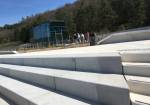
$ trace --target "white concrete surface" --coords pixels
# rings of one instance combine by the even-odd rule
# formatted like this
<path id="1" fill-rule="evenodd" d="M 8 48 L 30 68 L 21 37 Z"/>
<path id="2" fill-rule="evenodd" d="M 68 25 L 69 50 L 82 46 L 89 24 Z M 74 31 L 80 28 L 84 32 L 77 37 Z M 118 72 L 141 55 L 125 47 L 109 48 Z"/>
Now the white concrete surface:
<path id="1" fill-rule="evenodd" d="M 15 51 L 0 51 L 0 55 L 4 55 L 13 54 L 17 54 L 19 52 Z"/>
<path id="2" fill-rule="evenodd" d="M 101 102 L 107 105 L 118 105 L 122 104 L 127 105 L 129 104 L 129 94 L 128 96 L 129 91 L 125 81 L 123 77 L 120 75 L 114 75 L 108 74 L 110 75 L 106 75 L 100 74 L 102 75 L 97 75 L 95 74 L 92 78 L 90 75 L 86 74 L 83 76 L 80 74 L 75 74 L 73 75 L 69 74 L 65 74 L 61 76 L 62 78 L 56 78 L 56 90 L 64 91 L 70 93 L 70 94 L 73 93 L 78 96 L 84 97 L 94 101 Z M 78 81 L 86 81 L 85 83 L 81 82 L 75 82 Z M 64 77 L 68 77 L 68 79 L 67 79 Z M 69 78 L 70 78 L 72 79 L 69 80 Z M 63 77 L 65 79 L 62 79 Z"/>
<path id="3" fill-rule="evenodd" d="M 15 59 L 9 58 L 1 58 L 0 61 L 1 63 L 10 64 L 10 63 L 13 64 L 19 65 L 23 65 L 23 59 L 21 58 L 18 59 L 17 56 Z"/>
<path id="4" fill-rule="evenodd" d="M 130 94 L 132 105 L 149 105 L 150 103 L 150 97 L 145 95 L 142 95 L 134 93 L 130 93 Z"/>
<path id="5" fill-rule="evenodd" d="M 116 63 L 118 65 L 119 58 L 117 54 L 117 61 L 114 61 L 114 57 L 113 53 L 121 53 L 123 61 L 130 62 L 135 62 L 148 63 L 150 62 L 149 58 L 150 46 L 150 40 L 145 41 L 127 42 L 124 43 L 112 44 L 94 46 L 93 47 L 75 48 L 50 51 L 33 52 L 23 54 L 7 55 L 0 55 L 0 63 L 7 63 L 7 64 L 11 63 L 19 65 L 27 65 L 31 66 L 32 63 L 35 66 L 43 65 L 48 66 L 50 65 L 48 61 L 49 57 L 53 61 L 51 66 L 57 66 L 57 68 L 74 70 L 78 70 L 87 71 L 86 73 L 77 71 L 54 70 L 50 69 L 50 71 L 45 69 L 28 67 L 19 67 L 19 71 L 17 67 L 5 65 L 1 70 L 5 75 L 8 74 L 13 77 L 23 79 L 30 82 L 34 83 L 31 85 L 12 79 L 2 76 L 0 76 L 0 92 L 8 98 L 15 101 L 19 105 L 63 105 L 93 105 L 92 103 L 80 101 L 73 98 L 70 98 L 61 93 L 61 95 L 44 89 L 33 86 L 33 84 L 40 84 L 41 86 L 50 88 L 61 91 L 68 94 L 73 95 L 98 102 L 100 101 L 105 105 L 129 105 L 129 92 L 128 87 L 122 75 L 110 74 L 114 73 L 120 74 L 122 69 L 117 69 L 121 67 L 119 66 L 115 67 Z M 134 87 L 139 89 L 138 93 L 144 94 L 149 92 L 149 83 L 150 83 L 149 79 L 134 79 L 130 81 L 131 85 L 134 84 L 132 88 L 135 91 Z M 143 52 L 134 57 L 133 55 L 130 59 L 125 54 L 133 51 L 139 51 Z M 109 74 L 87 73 L 87 72 L 91 71 L 97 72 L 98 71 L 102 73 L 109 73 Z M 106 55 L 110 60 L 103 57 L 107 51 L 110 53 L 108 57 L 107 53 Z M 66 59 L 56 59 L 61 57 L 66 57 Z M 63 62 L 59 64 L 61 65 L 56 65 L 56 62 Z M 84 57 L 91 54 L 91 57 Z M 101 58 L 96 58 L 98 54 Z M 87 66 L 82 66 L 80 62 Z M 86 67 L 91 68 L 86 70 Z M 97 64 L 101 63 L 101 65 Z M 148 90 L 144 90 L 148 88 Z M 141 86 L 143 89 L 142 91 Z M 42 60 L 45 59 L 45 61 Z"/>
<path id="6" fill-rule="evenodd" d="M 28 67 L 20 66 L 12 65 L 0 64 L 1 65 L 0 70 L 0 74 L 12 77 L 18 79 L 23 80 L 36 85 L 40 85 L 46 88 L 49 88 L 55 90 L 55 88 L 54 77 L 50 76 L 49 77 L 49 73 L 48 69 L 36 68 L 32 67 Z"/>
<path id="7" fill-rule="evenodd" d="M 4 56 L 4 57 L 0 59 L 1 63 L 8 64 L 22 65 L 38 67 L 53 68 L 57 69 L 61 69 L 77 71 L 91 72 L 104 73 L 122 74 L 122 70 L 121 59 L 120 55 L 117 53 L 92 53 L 90 54 L 72 54 L 56 55 L 45 55 L 37 56 L 39 55 L 31 56 L 33 55 L 27 56 L 14 56 L 8 57 Z M 90 66 L 87 66 L 88 65 Z"/>
<path id="8" fill-rule="evenodd" d="M 14 65 L 0 64 L 0 73 L 2 74 L 16 78 L 27 81 L 31 83 L 36 83 L 41 85 L 41 86 L 53 88 L 56 90 L 75 96 L 92 101 L 99 103 L 102 103 L 106 105 L 121 105 L 119 104 L 125 105 L 129 105 L 129 90 L 123 75 L 111 74 L 104 74 L 90 73 L 71 71 L 60 70 L 54 69 L 47 69 L 43 68 L 31 67 L 22 66 Z M 4 69 L 6 70 L 8 74 L 6 74 L 6 72 L 2 69 Z"/>
<path id="9" fill-rule="evenodd" d="M 75 70 L 75 62 L 74 58 L 70 57 L 71 58 L 67 57 L 66 58 L 64 57 L 59 57 L 61 58 L 57 57 L 56 58 L 52 57 L 48 57 L 47 55 L 47 58 L 41 57 L 36 56 L 38 57 L 36 58 L 32 58 L 32 55 L 30 58 L 26 57 L 28 58 L 23 58 L 23 65 L 29 66 L 40 67 L 52 68 L 61 69 Z M 11 62 L 10 63 L 11 65 Z"/>
<path id="10" fill-rule="evenodd" d="M 134 92 L 139 94 L 150 95 L 150 78 L 149 77 L 145 77 L 133 76 L 125 76 L 127 80 L 128 86 L 129 84 L 130 91 Z"/>
<path id="11" fill-rule="evenodd" d="M 31 56 L 38 55 L 58 55 L 60 56 L 66 54 L 86 54 L 95 53 L 99 53 L 104 52 L 102 53 L 115 52 L 125 51 L 140 50 L 150 50 L 150 40 L 143 40 L 143 41 L 127 42 L 112 44 L 101 45 L 93 46 L 86 47 L 74 48 L 65 49 L 55 50 L 42 51 L 34 52 L 20 54 L 10 55 L 0 55 L 0 58 L 4 57 L 21 56 L 28 56 L 33 55 Z"/>
<path id="12" fill-rule="evenodd" d="M 105 53 L 107 54 L 101 53 L 97 54 L 98 55 L 94 54 L 93 55 L 95 56 L 79 57 L 75 58 L 76 66 L 76 70 L 79 71 L 91 72 L 104 73 L 122 74 L 121 58 L 119 54 L 115 53 L 107 53 L 109 54 Z"/>
<path id="13" fill-rule="evenodd" d="M 114 33 L 102 40 L 103 41 L 98 42 L 98 44 L 106 44 L 115 43 L 128 42 L 133 41 L 146 40 L 150 40 L 150 30 L 139 30 L 137 31 L 132 31 L 126 32 Z"/>
<path id="14" fill-rule="evenodd" d="M 24 83 L 7 77 L 3 76 L 0 75 L 0 92 L 8 98 L 14 101 L 16 104 L 21 105 L 95 105 L 95 104 L 82 101 L 72 98 L 66 96 L 62 94 L 60 94 L 50 91 L 40 88 Z"/>
<path id="15" fill-rule="evenodd" d="M 1 95 L 0 96 L 0 105 L 16 105 L 13 103 L 12 102 Z"/>
<path id="16" fill-rule="evenodd" d="M 135 63 L 127 62 L 123 62 L 123 66 L 124 74 L 127 75 L 141 76 L 143 76 L 150 77 L 150 63 Z"/>
<path id="17" fill-rule="evenodd" d="M 142 50 L 140 51 L 124 51 L 120 53 L 121 55 L 122 61 L 125 62 L 135 62 L 146 63 L 150 63 L 150 51 L 146 50 Z"/>
<path id="18" fill-rule="evenodd" d="M 129 86 L 131 92 L 130 96 L 132 104 L 133 105 L 149 105 L 150 103 L 150 71 L 150 51 L 148 50 L 137 50 L 133 51 L 124 51 L 120 52 L 122 59 L 123 63 L 123 69 L 125 76 L 126 79 Z"/>
<path id="19" fill-rule="evenodd" d="M 8 103 L 4 100 L 1 98 L 0 99 L 0 105 L 9 105 L 9 103 Z"/>

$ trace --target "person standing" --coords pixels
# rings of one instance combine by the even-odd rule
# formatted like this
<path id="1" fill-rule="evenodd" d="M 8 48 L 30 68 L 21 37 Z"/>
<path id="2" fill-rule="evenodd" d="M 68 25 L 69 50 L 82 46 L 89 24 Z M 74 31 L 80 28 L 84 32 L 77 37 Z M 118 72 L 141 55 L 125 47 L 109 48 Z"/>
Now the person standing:
<path id="1" fill-rule="evenodd" d="M 89 42 L 90 34 L 88 31 L 85 35 L 85 40 L 87 44 Z"/>
<path id="2" fill-rule="evenodd" d="M 75 33 L 73 37 L 74 43 L 78 44 L 77 43 L 77 34 Z"/>
<path id="3" fill-rule="evenodd" d="M 81 41 L 83 45 L 85 41 L 85 37 L 83 33 L 81 35 Z"/>
<path id="4" fill-rule="evenodd" d="M 77 33 L 78 43 L 81 43 L 81 37 L 79 33 Z"/>
<path id="5" fill-rule="evenodd" d="M 94 46 L 96 44 L 95 39 L 96 41 L 96 36 L 94 32 L 93 32 L 91 33 L 90 34 L 90 46 Z"/>

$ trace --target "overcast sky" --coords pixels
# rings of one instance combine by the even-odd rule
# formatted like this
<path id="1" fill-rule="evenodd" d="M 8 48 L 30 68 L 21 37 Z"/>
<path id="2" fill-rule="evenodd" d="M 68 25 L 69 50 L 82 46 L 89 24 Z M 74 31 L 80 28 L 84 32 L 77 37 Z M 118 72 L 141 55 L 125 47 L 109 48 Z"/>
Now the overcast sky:
<path id="1" fill-rule="evenodd" d="M 31 16 L 33 14 L 39 13 L 49 10 L 55 9 L 61 6 L 62 6 L 67 3 L 72 3 L 77 0 L 0 0 L 0 26 L 3 26 L 5 24 L 12 24 L 17 22 L 21 20 L 21 18 L 27 16 Z"/>

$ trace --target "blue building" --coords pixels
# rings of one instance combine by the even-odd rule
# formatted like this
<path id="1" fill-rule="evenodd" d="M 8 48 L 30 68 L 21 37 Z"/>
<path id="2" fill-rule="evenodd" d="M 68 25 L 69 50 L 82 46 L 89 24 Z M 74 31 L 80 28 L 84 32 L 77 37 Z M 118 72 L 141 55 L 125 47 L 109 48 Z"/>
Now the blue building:
<path id="1" fill-rule="evenodd" d="M 48 42 L 53 44 L 58 43 L 62 43 L 62 41 L 64 41 L 67 37 L 65 34 L 65 25 L 64 21 L 52 21 L 50 22 L 46 22 L 36 26 L 36 27 L 33 28 L 33 40 L 37 42 Z"/>

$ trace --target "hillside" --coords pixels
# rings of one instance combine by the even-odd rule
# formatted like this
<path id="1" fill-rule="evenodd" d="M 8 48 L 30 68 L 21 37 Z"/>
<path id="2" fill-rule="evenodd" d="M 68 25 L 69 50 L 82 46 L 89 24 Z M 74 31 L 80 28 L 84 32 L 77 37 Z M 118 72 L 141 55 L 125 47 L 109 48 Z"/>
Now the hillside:
<path id="1" fill-rule="evenodd" d="M 67 33 L 69 34 L 73 34 L 75 32 L 91 32 L 105 33 L 123 30 L 135 28 L 145 26 L 149 26 L 150 24 L 150 1 L 148 0 L 77 0 L 75 3 L 71 4 L 66 4 L 66 5 L 55 10 L 50 11 L 46 11 L 45 13 L 38 14 L 33 16 L 29 16 L 22 18 L 22 21 L 13 25 L 5 25 L 4 27 L 0 27 L 0 43 L 4 43 L 13 41 L 17 41 L 28 42 L 32 40 L 32 37 L 31 28 L 36 25 L 46 21 L 53 20 L 64 20 L 66 24 Z"/>

